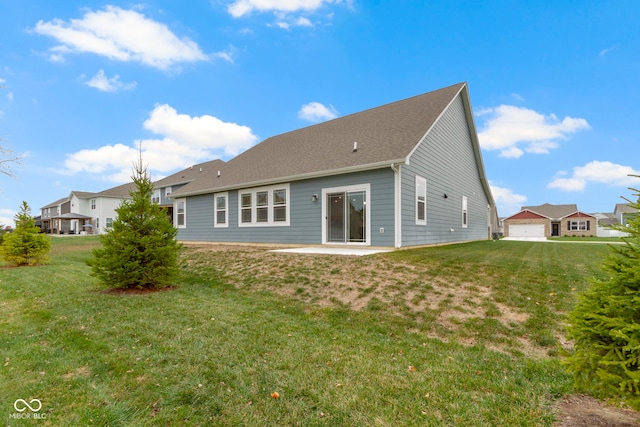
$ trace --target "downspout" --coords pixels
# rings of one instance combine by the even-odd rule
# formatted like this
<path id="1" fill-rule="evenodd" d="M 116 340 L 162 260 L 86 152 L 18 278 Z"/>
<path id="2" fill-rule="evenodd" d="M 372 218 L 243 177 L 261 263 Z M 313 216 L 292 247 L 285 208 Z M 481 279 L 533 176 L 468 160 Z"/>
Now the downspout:
<path id="1" fill-rule="evenodd" d="M 402 240 L 401 197 L 401 165 L 391 163 L 391 168 L 394 173 L 394 244 L 395 248 L 400 248 L 402 245 Z"/>

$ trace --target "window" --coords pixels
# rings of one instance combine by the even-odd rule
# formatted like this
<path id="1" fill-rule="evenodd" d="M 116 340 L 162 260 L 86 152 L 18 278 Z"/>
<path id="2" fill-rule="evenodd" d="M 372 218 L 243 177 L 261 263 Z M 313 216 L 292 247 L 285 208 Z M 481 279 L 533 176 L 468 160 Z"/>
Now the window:
<path id="1" fill-rule="evenodd" d="M 241 196 L 241 223 L 252 223 L 252 193 L 243 193 Z"/>
<path id="2" fill-rule="evenodd" d="M 239 209 L 241 213 L 239 226 L 289 226 L 289 206 L 288 201 L 289 185 L 281 186 L 263 187 L 245 191 L 240 193 L 239 204 Z"/>
<path id="3" fill-rule="evenodd" d="M 167 197 L 167 198 L 171 195 L 172 191 L 172 187 L 170 186 L 165 188 L 165 197 Z"/>
<path id="4" fill-rule="evenodd" d="M 91 209 L 94 210 L 96 209 L 96 199 L 91 199 L 90 203 L 91 205 Z"/>
<path id="5" fill-rule="evenodd" d="M 175 202 L 175 212 L 176 210 L 175 226 L 178 228 L 186 228 L 186 199 L 177 199 Z"/>
<path id="6" fill-rule="evenodd" d="M 462 196 L 462 227 L 467 229 L 468 225 L 468 207 L 467 196 Z"/>
<path id="7" fill-rule="evenodd" d="M 161 200 L 160 195 L 160 191 L 161 190 L 157 189 L 153 191 L 152 197 L 152 201 L 153 203 L 157 203 L 159 204 Z"/>
<path id="8" fill-rule="evenodd" d="M 269 218 L 269 196 L 269 192 L 267 191 L 256 192 L 257 206 L 256 210 L 257 216 L 257 222 L 268 222 Z"/>
<path id="9" fill-rule="evenodd" d="M 112 226 L 113 219 L 111 218 L 106 218 L 106 228 L 111 228 Z"/>
<path id="10" fill-rule="evenodd" d="M 223 193 L 215 195 L 214 207 L 215 211 L 215 218 L 214 227 L 227 227 L 228 225 L 227 221 L 228 201 L 228 193 Z"/>
<path id="11" fill-rule="evenodd" d="M 426 206 L 427 186 L 426 179 L 420 176 L 416 176 L 415 184 L 416 204 L 416 224 L 421 225 L 426 225 Z"/>
<path id="12" fill-rule="evenodd" d="M 586 231 L 590 230 L 590 221 L 584 220 L 578 220 L 576 221 L 569 221 L 568 224 L 568 230 L 573 231 Z"/>
<path id="13" fill-rule="evenodd" d="M 286 189 L 277 189 L 273 191 L 273 221 L 278 222 L 283 222 L 287 221 L 287 216 L 286 212 L 287 208 L 287 193 Z"/>

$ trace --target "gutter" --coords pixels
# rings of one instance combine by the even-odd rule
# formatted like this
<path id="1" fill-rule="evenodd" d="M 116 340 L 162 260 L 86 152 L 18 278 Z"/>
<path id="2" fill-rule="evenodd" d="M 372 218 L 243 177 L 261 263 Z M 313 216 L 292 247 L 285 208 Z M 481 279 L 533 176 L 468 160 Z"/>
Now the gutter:
<path id="1" fill-rule="evenodd" d="M 401 216 L 402 212 L 401 205 L 402 200 L 401 195 L 401 185 L 402 181 L 401 176 L 401 163 L 391 163 L 390 167 L 394 173 L 394 248 L 401 248 L 402 244 L 402 220 Z"/>

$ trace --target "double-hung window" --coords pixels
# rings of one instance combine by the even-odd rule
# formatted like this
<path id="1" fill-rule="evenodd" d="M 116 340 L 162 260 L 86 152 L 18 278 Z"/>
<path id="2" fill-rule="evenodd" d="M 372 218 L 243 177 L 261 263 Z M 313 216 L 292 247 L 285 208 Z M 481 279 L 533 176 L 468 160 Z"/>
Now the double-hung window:
<path id="1" fill-rule="evenodd" d="M 426 213 L 427 183 L 425 178 L 416 175 L 415 185 L 416 205 L 416 225 L 426 225 L 427 221 Z"/>
<path id="2" fill-rule="evenodd" d="M 175 199 L 175 213 L 176 211 L 175 220 L 175 226 L 178 228 L 186 228 L 186 199 Z"/>
<path id="3" fill-rule="evenodd" d="M 228 194 L 226 193 L 215 194 L 214 207 L 215 211 L 214 216 L 215 220 L 214 227 L 228 227 Z"/>
<path id="4" fill-rule="evenodd" d="M 256 193 L 256 216 L 257 222 L 264 223 L 269 222 L 269 191 L 260 191 Z"/>
<path id="5" fill-rule="evenodd" d="M 253 222 L 252 207 L 253 193 L 242 193 L 240 198 L 241 208 L 241 224 L 250 224 Z"/>
<path id="6" fill-rule="evenodd" d="M 239 193 L 239 207 L 240 215 L 239 226 L 243 227 L 254 226 L 289 226 L 289 196 L 290 188 L 288 184 L 275 186 L 265 187 L 241 191 Z"/>

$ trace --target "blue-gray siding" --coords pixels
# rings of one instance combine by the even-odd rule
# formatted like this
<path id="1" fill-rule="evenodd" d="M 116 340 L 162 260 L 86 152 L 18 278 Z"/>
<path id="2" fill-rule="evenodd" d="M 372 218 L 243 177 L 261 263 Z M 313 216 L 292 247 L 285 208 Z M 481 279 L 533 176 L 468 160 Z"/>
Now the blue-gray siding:
<path id="1" fill-rule="evenodd" d="M 229 226 L 225 228 L 214 228 L 214 195 L 210 194 L 190 197 L 186 198 L 186 228 L 178 229 L 178 239 L 188 241 L 239 242 L 307 244 L 322 244 L 322 189 L 327 188 L 367 184 L 371 184 L 371 196 L 367 202 L 371 204 L 371 246 L 394 246 L 394 176 L 390 167 L 384 169 L 290 182 L 290 226 L 238 227 L 238 190 L 228 191 L 228 218 Z M 312 202 L 313 194 L 318 194 L 318 201 Z M 380 233 L 380 228 L 384 228 L 384 233 Z"/>
<path id="2" fill-rule="evenodd" d="M 402 196 L 402 246 L 485 239 L 489 238 L 488 221 L 488 200 L 483 187 L 474 154 L 472 143 L 461 97 L 459 95 L 444 113 L 411 156 L 408 165 L 403 166 L 401 186 Z M 427 225 L 416 225 L 415 198 L 415 175 L 421 176 L 427 180 Z M 468 210 L 468 228 L 462 228 L 462 196 L 467 196 Z"/>

